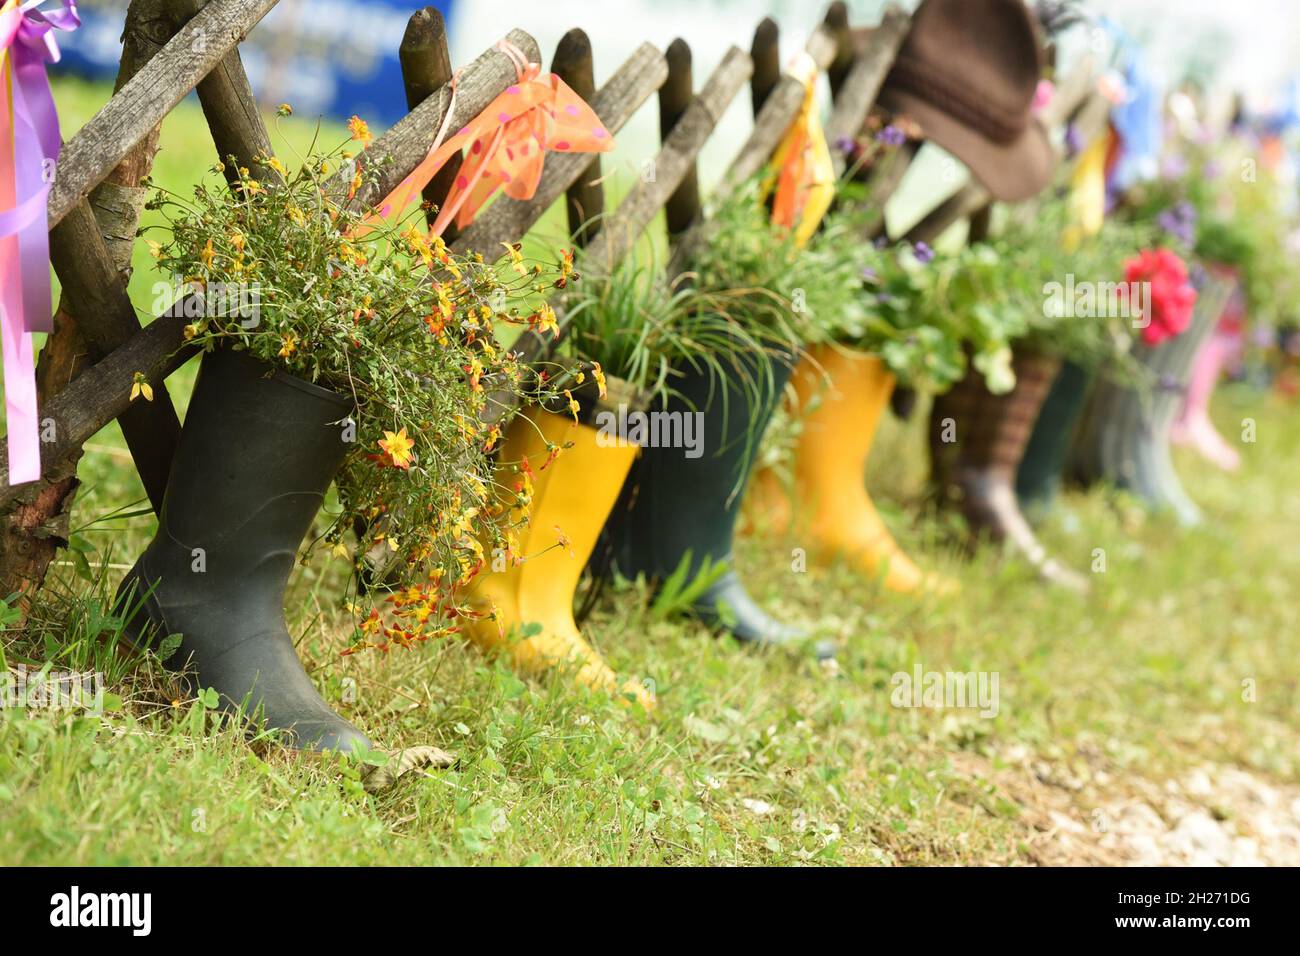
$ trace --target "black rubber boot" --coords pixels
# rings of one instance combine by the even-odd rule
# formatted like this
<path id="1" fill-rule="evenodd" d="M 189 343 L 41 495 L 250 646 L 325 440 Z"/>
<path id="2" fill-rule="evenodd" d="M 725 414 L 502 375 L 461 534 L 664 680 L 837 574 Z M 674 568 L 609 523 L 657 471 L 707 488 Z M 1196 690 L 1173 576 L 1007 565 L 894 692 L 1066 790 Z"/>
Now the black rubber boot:
<path id="1" fill-rule="evenodd" d="M 1049 511 L 1060 488 L 1073 435 L 1083 412 L 1092 375 L 1085 368 L 1068 361 L 1063 363 L 1043 404 L 1016 474 L 1016 490 L 1023 512 L 1043 515 Z"/>
<path id="2" fill-rule="evenodd" d="M 681 394 L 670 397 L 664 410 L 686 416 L 699 411 L 699 426 L 693 437 L 700 442 L 698 457 L 687 457 L 687 449 L 676 447 L 645 447 L 628 478 L 623 495 L 606 525 L 604 546 L 596 554 L 608 554 L 621 574 L 632 578 L 639 574 L 660 582 L 675 572 L 689 553 L 688 582 L 697 576 L 707 560 L 731 562 L 735 521 L 758 446 L 791 373 L 792 358 L 782 353 L 766 361 L 756 357 L 746 370 L 758 383 L 747 388 L 736 380 L 737 370 L 728 369 L 723 377 L 704 369 L 688 369 L 671 384 Z M 804 638 L 807 632 L 772 619 L 751 597 L 731 567 L 693 603 L 693 610 L 704 622 L 724 628 L 742 641 L 758 644 L 779 644 Z"/>
<path id="3" fill-rule="evenodd" d="M 158 533 L 118 589 L 118 613 L 131 613 L 126 632 L 141 647 L 155 647 L 165 635 L 183 634 L 179 648 L 165 663 L 185 672 L 190 691 L 214 687 L 226 709 L 238 708 L 284 734 L 294 749 L 350 751 L 371 745 L 366 737 L 329 709 L 298 660 L 284 617 L 285 590 L 300 546 L 347 451 L 339 422 L 350 414 L 351 402 L 338 394 L 276 370 L 242 352 L 220 350 L 204 356 L 167 487 Z"/>

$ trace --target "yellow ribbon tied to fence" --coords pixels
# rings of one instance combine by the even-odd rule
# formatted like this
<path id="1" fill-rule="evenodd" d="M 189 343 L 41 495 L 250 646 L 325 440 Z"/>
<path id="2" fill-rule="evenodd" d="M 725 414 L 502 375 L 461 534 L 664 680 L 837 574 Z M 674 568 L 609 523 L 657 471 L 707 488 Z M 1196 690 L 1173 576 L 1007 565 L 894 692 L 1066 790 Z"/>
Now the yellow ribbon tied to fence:
<path id="1" fill-rule="evenodd" d="M 764 194 L 772 189 L 774 177 L 775 193 L 773 198 L 772 221 L 777 225 L 793 232 L 795 242 L 802 247 L 810 238 L 831 206 L 835 190 L 835 173 L 831 155 L 818 114 L 815 87 L 818 71 L 815 61 L 806 53 L 800 53 L 788 71 L 805 85 L 805 96 L 799 112 L 773 156 L 774 175 L 765 185 Z"/>
<path id="2" fill-rule="evenodd" d="M 1105 177 L 1105 165 L 1111 135 L 1108 130 L 1097 136 L 1085 147 L 1071 176 L 1069 204 L 1072 223 L 1062 237 L 1063 246 L 1068 250 L 1076 248 L 1083 238 L 1096 235 L 1103 228 L 1106 200 Z"/>
<path id="3" fill-rule="evenodd" d="M 430 232 L 440 236 L 454 216 L 457 228 L 466 228 L 497 189 L 517 200 L 532 199 L 540 181 L 546 151 L 591 153 L 612 151 L 615 142 L 589 105 L 555 74 L 540 77 L 540 65 L 528 62 L 521 50 L 503 40 L 497 46 L 515 62 L 518 80 L 494 99 L 484 111 L 444 143 L 446 125 L 454 109 L 456 83 L 454 79 L 447 117 L 427 156 L 379 206 L 379 214 L 386 218 L 405 209 L 451 157 L 468 145 L 465 160 Z"/>

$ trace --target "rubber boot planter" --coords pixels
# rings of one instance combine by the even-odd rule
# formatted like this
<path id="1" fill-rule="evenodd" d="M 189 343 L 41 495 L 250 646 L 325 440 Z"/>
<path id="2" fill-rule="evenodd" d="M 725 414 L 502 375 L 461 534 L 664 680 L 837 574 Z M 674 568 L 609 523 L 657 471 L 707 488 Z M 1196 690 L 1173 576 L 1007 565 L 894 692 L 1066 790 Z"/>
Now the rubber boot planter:
<path id="1" fill-rule="evenodd" d="M 128 616 L 126 632 L 138 646 L 155 647 L 164 636 L 181 634 L 181 644 L 165 663 L 184 671 L 188 690 L 215 688 L 227 710 L 239 707 L 271 729 L 282 731 L 294 749 L 352 751 L 371 742 L 329 708 L 300 664 L 284 619 L 284 594 L 300 546 L 347 451 L 340 422 L 351 413 L 350 399 L 277 370 L 243 352 L 224 349 L 204 355 L 166 490 L 158 533 L 119 587 L 117 612 Z"/>
<path id="2" fill-rule="evenodd" d="M 515 509 L 516 518 L 527 521 L 519 533 L 519 561 L 501 569 L 487 567 L 473 580 L 467 600 L 484 616 L 467 622 L 466 635 L 484 650 L 506 653 L 520 670 L 536 674 L 568 667 L 580 684 L 625 695 L 648 709 L 654 706 L 654 696 L 635 680 L 619 685 L 613 671 L 581 635 L 574 618 L 573 603 L 579 580 L 639 449 L 600 443 L 598 430 L 590 424 L 597 410 L 607 410 L 631 399 L 620 381 L 610 378 L 608 384 L 609 399 L 601 405 L 584 399 L 579 424 L 569 415 L 533 407 L 518 414 L 506 429 L 496 481 L 500 487 L 513 488 L 522 477 L 515 463 L 527 460 L 534 476 L 532 501 Z M 550 448 L 563 449 L 551 460 Z"/>
<path id="3" fill-rule="evenodd" d="M 765 473 L 752 506 L 780 530 L 788 531 L 821 564 L 846 562 L 890 590 L 909 594 L 926 588 L 949 590 L 955 585 L 943 578 L 922 572 L 900 549 L 876 510 L 865 486 L 865 467 L 880 418 L 896 381 L 879 357 L 863 352 L 827 345 L 814 346 L 795 368 L 792 378 L 802 426 L 794 456 L 793 501 L 786 496 L 774 476 Z"/>
<path id="4" fill-rule="evenodd" d="M 642 574 L 652 581 L 663 581 L 686 564 L 686 582 L 696 579 L 707 563 L 727 562 L 729 568 L 694 601 L 693 610 L 706 623 L 726 629 L 741 641 L 758 644 L 779 644 L 805 637 L 806 632 L 773 619 L 754 601 L 731 565 L 734 529 L 742 495 L 764 431 L 789 378 L 794 357 L 784 354 L 767 359 L 756 355 L 741 369 L 686 368 L 671 383 L 676 393 L 665 402 L 668 423 L 682 422 L 681 434 L 686 435 L 685 423 L 697 422 L 690 434 L 698 444 L 694 447 L 646 447 L 631 472 L 620 501 L 608 522 L 601 548 L 619 573 L 630 578 Z M 741 374 L 753 379 L 747 386 Z"/>
<path id="5" fill-rule="evenodd" d="M 1051 508 L 1060 489 L 1073 437 L 1085 408 L 1092 375 L 1085 369 L 1066 360 L 1056 376 L 1039 413 L 1016 475 L 1016 491 L 1023 513 L 1045 515 Z"/>
<path id="6" fill-rule="evenodd" d="M 1212 278 L 1202 285 L 1190 325 L 1184 332 L 1154 346 L 1135 345 L 1134 354 L 1152 373 L 1153 387 L 1150 394 L 1110 381 L 1098 382 L 1073 450 L 1072 469 L 1077 479 L 1086 484 L 1107 480 L 1135 496 L 1153 510 L 1169 510 L 1180 524 L 1193 527 L 1201 521 L 1200 509 L 1188 496 L 1176 474 L 1170 454 L 1169 434 L 1172 421 L 1183 401 L 1195 356 L 1213 329 L 1227 296 L 1228 285 Z"/>
<path id="7" fill-rule="evenodd" d="M 1243 296 L 1234 271 L 1220 268 L 1215 270 L 1216 275 L 1232 284 L 1225 307 L 1213 330 L 1197 355 L 1190 376 L 1185 399 L 1171 426 L 1170 437 L 1172 444 L 1192 448 L 1202 457 L 1225 471 L 1236 471 L 1240 465 L 1240 454 L 1218 432 L 1209 416 L 1210 401 L 1226 363 L 1239 348 L 1239 339 L 1245 312 Z"/>
<path id="8" fill-rule="evenodd" d="M 1059 359 L 1022 351 L 1012 357 L 1017 386 L 1008 394 L 994 396 L 985 385 L 983 376 L 972 368 L 952 389 L 935 400 L 930 419 L 930 446 L 934 477 L 942 503 L 959 507 L 973 535 L 1007 543 L 1034 565 L 1044 579 L 1079 591 L 1086 590 L 1086 580 L 1050 557 L 1034 535 L 1021 511 L 1014 487 L 1017 471 L 1039 412 L 1060 366 Z"/>

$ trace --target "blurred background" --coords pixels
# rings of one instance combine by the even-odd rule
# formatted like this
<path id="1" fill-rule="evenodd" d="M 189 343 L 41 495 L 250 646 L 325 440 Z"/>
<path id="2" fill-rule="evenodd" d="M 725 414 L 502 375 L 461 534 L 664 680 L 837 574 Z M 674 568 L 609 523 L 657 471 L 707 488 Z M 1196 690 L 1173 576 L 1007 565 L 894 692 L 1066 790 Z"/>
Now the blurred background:
<path id="1" fill-rule="evenodd" d="M 1152 83 L 1166 91 L 1189 85 L 1204 91 L 1207 118 L 1222 123 L 1234 108 L 1237 93 L 1249 114 L 1277 117 L 1280 124 L 1296 120 L 1300 73 L 1300 5 L 1290 0 L 1089 0 L 1078 6 L 1088 17 L 1064 36 L 1059 47 L 1062 67 L 1091 52 L 1113 66 L 1131 59 L 1122 51 L 1138 48 Z M 401 117 L 406 109 L 397 52 L 409 14 L 425 4 L 412 0 L 282 0 L 240 47 L 254 90 L 265 107 L 290 102 L 297 117 L 339 122 L 357 113 L 377 132 Z M 514 26 L 533 34 L 546 57 L 573 26 L 585 29 L 593 41 L 597 83 L 601 82 L 643 41 L 664 48 L 681 33 L 691 40 L 698 86 L 732 44 L 748 49 L 755 25 L 766 15 L 783 25 L 782 52 L 787 59 L 800 49 L 826 10 L 824 0 L 548 0 L 544 3 L 520 3 L 503 0 L 435 0 L 447 22 L 454 65 L 466 65 Z M 59 40 L 66 54 L 54 73 L 67 77 L 72 87 L 56 85 L 66 137 L 105 101 L 119 61 L 122 25 L 128 0 L 80 0 L 83 28 Z M 965 171 L 928 144 L 890 206 L 890 225 L 900 229 L 936 202 L 935 181 L 947 192 L 961 185 Z M 749 98 L 737 97 L 700 157 L 701 178 L 706 188 L 719 175 L 750 128 Z M 651 105 L 639 111 L 619 137 L 620 148 L 605 167 L 613 179 L 630 178 L 658 138 L 656 110 Z M 886 0 L 849 0 L 853 23 L 876 23 Z M 95 87 L 87 89 L 73 77 L 92 81 Z M 915 8 L 917 0 L 902 0 L 903 7 Z"/>

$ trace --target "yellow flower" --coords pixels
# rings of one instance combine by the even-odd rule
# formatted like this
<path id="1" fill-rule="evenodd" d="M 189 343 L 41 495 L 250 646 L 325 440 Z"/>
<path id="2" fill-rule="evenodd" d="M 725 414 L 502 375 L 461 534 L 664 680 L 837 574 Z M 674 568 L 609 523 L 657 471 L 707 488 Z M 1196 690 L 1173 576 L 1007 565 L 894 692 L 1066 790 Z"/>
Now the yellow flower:
<path id="1" fill-rule="evenodd" d="M 373 138 L 366 122 L 354 114 L 348 122 L 348 126 L 352 139 L 362 142 L 364 144 L 369 144 Z"/>
<path id="2" fill-rule="evenodd" d="M 277 355 L 283 358 L 289 358 L 297 351 L 298 345 L 298 337 L 292 333 L 282 336 L 282 345 Z"/>
<path id="3" fill-rule="evenodd" d="M 403 469 L 408 469 L 412 459 L 411 450 L 415 444 L 413 439 L 407 437 L 406 428 L 402 427 L 397 433 L 385 430 L 385 437 L 378 442 L 379 447 L 385 454 L 389 462 L 395 467 Z"/>
<path id="4" fill-rule="evenodd" d="M 162 248 L 161 244 L 153 240 L 145 239 L 146 243 L 149 249 L 151 256 L 156 259 L 161 258 L 162 252 Z"/>
<path id="5" fill-rule="evenodd" d="M 287 116 L 291 116 L 293 112 L 289 103 L 281 103 L 277 108 L 277 115 L 284 117 Z"/>
<path id="6" fill-rule="evenodd" d="M 242 251 L 245 248 L 246 238 L 242 233 L 237 231 L 230 235 L 229 240 L 232 246 L 238 251 Z"/>
<path id="7" fill-rule="evenodd" d="M 133 401 L 138 397 L 143 396 L 146 401 L 153 401 L 153 392 L 152 388 L 143 372 L 135 372 L 133 376 L 133 383 L 130 392 L 130 400 Z"/>
<path id="8" fill-rule="evenodd" d="M 275 157 L 270 157 L 267 162 L 267 165 L 282 176 L 287 175 L 287 170 L 279 160 Z"/>
<path id="9" fill-rule="evenodd" d="M 501 244 L 505 249 L 512 267 L 516 273 L 522 276 L 527 274 L 527 269 L 523 263 L 520 243 L 510 243 L 502 242 Z"/>
<path id="10" fill-rule="evenodd" d="M 206 268 L 211 269 L 214 263 L 215 253 L 212 239 L 210 237 L 200 254 L 201 261 Z"/>
<path id="11" fill-rule="evenodd" d="M 591 362 L 591 368 L 592 374 L 598 386 L 599 397 L 603 399 L 607 397 L 607 382 L 602 368 L 599 362 Z"/>

